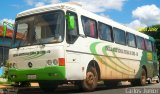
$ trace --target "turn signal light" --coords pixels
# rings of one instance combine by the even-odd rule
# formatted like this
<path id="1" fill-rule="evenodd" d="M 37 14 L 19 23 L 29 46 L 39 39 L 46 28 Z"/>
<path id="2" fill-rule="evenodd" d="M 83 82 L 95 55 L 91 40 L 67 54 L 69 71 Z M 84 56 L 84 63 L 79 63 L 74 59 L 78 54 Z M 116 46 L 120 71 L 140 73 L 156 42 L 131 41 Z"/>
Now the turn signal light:
<path id="1" fill-rule="evenodd" d="M 65 58 L 58 58 L 59 64 L 59 66 L 65 66 Z"/>

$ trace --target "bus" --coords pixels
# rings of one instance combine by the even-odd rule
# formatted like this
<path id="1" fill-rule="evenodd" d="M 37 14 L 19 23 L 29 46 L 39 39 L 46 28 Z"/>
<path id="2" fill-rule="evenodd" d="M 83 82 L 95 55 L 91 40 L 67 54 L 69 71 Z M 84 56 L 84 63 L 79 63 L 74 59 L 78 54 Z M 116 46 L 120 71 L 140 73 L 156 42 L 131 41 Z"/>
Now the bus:
<path id="1" fill-rule="evenodd" d="M 3 21 L 5 22 L 1 22 L 0 25 L 0 76 L 2 76 L 4 72 L 4 68 L 2 67 L 5 67 L 7 61 L 6 60 L 8 59 L 9 49 L 11 45 L 12 38 L 13 32 L 13 28 L 10 23 Z"/>
<path id="2" fill-rule="evenodd" d="M 118 82 L 123 81 L 130 81 L 134 85 L 146 85 L 147 79 L 156 76 L 158 73 L 158 63 L 155 45 L 155 40 L 151 37 L 140 32 L 131 29 L 112 20 L 98 15 L 88 11 L 84 9 L 76 3 L 59 3 L 61 4 L 49 5 L 45 6 L 27 10 L 17 14 L 15 22 L 15 33 L 13 39 L 12 47 L 9 51 L 9 61 L 10 65 L 9 72 L 9 79 L 17 83 L 34 82 L 38 82 L 41 89 L 45 91 L 52 91 L 57 88 L 57 86 L 64 83 L 69 82 L 73 83 L 78 86 L 85 91 L 94 91 L 97 86 L 97 81 L 103 81 L 106 86 L 116 86 Z"/>

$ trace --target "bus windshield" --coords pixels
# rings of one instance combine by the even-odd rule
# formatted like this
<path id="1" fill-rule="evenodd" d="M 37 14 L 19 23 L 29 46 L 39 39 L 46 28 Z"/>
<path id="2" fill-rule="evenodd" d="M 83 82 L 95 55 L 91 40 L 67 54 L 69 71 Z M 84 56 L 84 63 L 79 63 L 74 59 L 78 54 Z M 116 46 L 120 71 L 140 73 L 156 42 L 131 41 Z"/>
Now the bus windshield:
<path id="1" fill-rule="evenodd" d="M 60 11 L 53 11 L 51 12 L 50 12 L 39 14 L 34 15 L 21 18 L 18 18 L 16 21 L 16 30 L 15 28 L 16 35 L 15 40 L 16 38 L 15 45 L 17 47 L 19 47 L 40 44 L 54 43 L 58 43 L 63 41 L 64 37 L 64 22 L 65 24 L 64 16 L 64 12 Z"/>

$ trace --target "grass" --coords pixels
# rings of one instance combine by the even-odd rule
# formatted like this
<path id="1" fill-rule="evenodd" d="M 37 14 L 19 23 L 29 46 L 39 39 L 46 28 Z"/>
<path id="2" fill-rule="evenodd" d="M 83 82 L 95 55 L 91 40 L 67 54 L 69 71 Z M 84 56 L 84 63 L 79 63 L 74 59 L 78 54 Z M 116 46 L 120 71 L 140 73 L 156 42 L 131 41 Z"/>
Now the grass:
<path id="1" fill-rule="evenodd" d="M 12 82 L 6 79 L 6 81 L 0 81 L 0 84 L 11 84 Z M 0 77 L 1 78 L 3 79 L 3 77 Z"/>
<path id="2" fill-rule="evenodd" d="M 0 86 L 2 84 L 11 84 L 13 83 L 8 81 L 6 82 L 0 82 Z"/>

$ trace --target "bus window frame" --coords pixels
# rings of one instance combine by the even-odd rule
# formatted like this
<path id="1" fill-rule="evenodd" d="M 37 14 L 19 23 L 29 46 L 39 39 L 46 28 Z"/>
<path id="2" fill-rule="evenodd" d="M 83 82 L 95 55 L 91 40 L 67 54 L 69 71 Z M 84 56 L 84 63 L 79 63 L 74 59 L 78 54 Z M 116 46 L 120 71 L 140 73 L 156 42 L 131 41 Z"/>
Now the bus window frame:
<path id="1" fill-rule="evenodd" d="M 137 48 L 142 50 L 146 50 L 146 48 L 145 39 L 143 37 L 136 35 L 136 42 Z M 141 44 L 141 48 L 138 47 L 138 42 L 137 37 L 142 38 L 142 39 L 144 43 L 144 49 Z"/>
<path id="2" fill-rule="evenodd" d="M 152 41 L 147 39 L 145 39 L 145 43 L 146 51 L 150 52 L 154 52 L 153 51 Z M 151 50 L 150 50 L 147 48 L 148 46 L 147 47 L 148 43 L 149 41 L 151 44 Z"/>
<path id="3" fill-rule="evenodd" d="M 66 21 L 66 25 L 65 23 L 66 27 L 66 42 L 69 44 L 74 44 L 78 38 L 79 36 L 79 30 L 80 32 L 79 27 L 79 18 L 76 12 L 75 12 L 68 10 L 67 9 L 66 14 L 69 12 L 75 14 L 75 15 L 77 18 L 76 23 L 75 21 L 75 26 L 77 29 L 77 39 L 73 42 L 69 42 L 67 38 L 69 36 L 68 32 L 70 32 L 68 25 L 67 18 Z M 76 27 L 76 25 L 77 25 L 77 26 Z"/>
<path id="4" fill-rule="evenodd" d="M 84 35 L 88 37 L 98 39 L 98 28 L 97 25 L 98 27 L 97 22 L 95 19 L 82 15 L 81 16 L 81 21 Z M 97 35 L 93 37 L 89 35 L 88 36 L 85 32 L 85 30 L 82 20 L 83 18 L 87 18 L 87 19 L 95 22 L 95 29 L 96 27 L 95 31 L 97 31 L 93 33 L 97 33 L 94 35 Z"/>
<path id="5" fill-rule="evenodd" d="M 128 32 L 126 32 L 126 41 L 127 43 L 126 44 L 130 47 L 137 48 L 137 46 L 136 35 L 132 33 Z M 135 46 L 132 46 L 128 44 L 129 40 L 127 39 L 129 38 L 128 35 L 130 34 L 134 36 L 134 40 Z"/>
<path id="6" fill-rule="evenodd" d="M 98 36 L 99 39 L 104 41 L 113 42 L 114 41 L 113 36 L 113 30 L 112 26 L 102 22 L 98 21 L 97 25 L 98 29 Z M 99 25 L 102 24 L 108 27 L 109 29 L 110 27 L 110 34 L 111 40 L 103 39 L 102 40 L 99 36 L 100 36 L 100 29 Z"/>
<path id="7" fill-rule="evenodd" d="M 151 41 L 152 45 L 153 52 L 152 50 L 152 52 L 157 53 L 155 41 Z"/>
<path id="8" fill-rule="evenodd" d="M 52 13 L 56 11 L 61 11 L 63 13 L 64 17 L 64 23 L 62 24 L 63 26 L 63 37 L 61 42 L 58 43 L 60 43 L 64 42 L 65 38 L 65 11 L 60 9 L 56 10 L 52 10 L 38 13 L 36 13 L 29 15 L 23 16 L 15 19 L 15 25 L 13 37 L 12 41 L 13 39 L 12 45 L 12 49 L 13 48 L 18 48 L 20 47 L 17 47 L 16 42 L 17 42 L 17 37 L 16 39 L 17 35 L 17 22 L 16 24 L 17 20 L 19 20 L 25 18 L 26 18 L 30 17 L 44 14 L 48 13 Z M 40 45 L 42 44 L 37 44 L 31 43 L 30 45 L 20 46 L 21 47 L 26 47 L 31 46 Z M 48 43 L 43 43 L 44 45 L 49 44 L 55 44 L 51 42 Z M 16 45 L 16 46 L 13 46 L 14 45 Z M 33 33 L 32 31 L 31 33 Z M 34 28 L 35 28 L 35 27 L 34 26 Z M 32 34 L 32 36 L 33 36 L 33 35 Z"/>
<path id="9" fill-rule="evenodd" d="M 113 39 L 116 44 L 118 44 L 126 46 L 126 35 L 126 31 L 123 30 L 115 27 L 112 27 L 113 33 Z M 124 39 L 125 37 L 124 41 L 125 43 L 123 44 L 116 41 L 115 40 L 115 33 L 114 29 L 117 29 L 123 32 L 124 32 L 124 37 L 125 35 Z"/>

